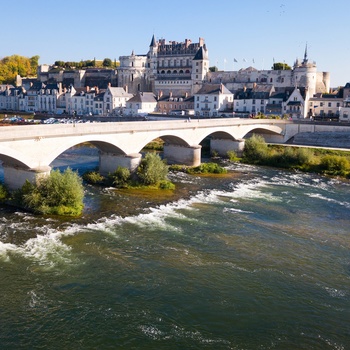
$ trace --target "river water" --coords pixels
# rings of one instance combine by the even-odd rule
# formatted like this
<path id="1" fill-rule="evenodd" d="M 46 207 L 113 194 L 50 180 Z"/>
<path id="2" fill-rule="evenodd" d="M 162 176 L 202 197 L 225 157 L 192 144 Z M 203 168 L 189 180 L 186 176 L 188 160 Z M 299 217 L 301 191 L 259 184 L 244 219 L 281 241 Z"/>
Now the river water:
<path id="1" fill-rule="evenodd" d="M 20 211 L 2 208 L 0 220 L 0 275 L 1 287 L 0 310 L 0 349 L 350 349 L 350 182 L 326 178 L 314 175 L 241 165 L 230 165 L 228 175 L 204 177 L 179 174 L 170 176 L 177 186 L 176 192 L 126 191 L 86 187 L 85 212 L 79 219 L 42 218 Z M 55 163 L 55 167 L 76 166 L 82 171 L 97 164 L 95 154 L 73 152 L 62 155 Z"/>

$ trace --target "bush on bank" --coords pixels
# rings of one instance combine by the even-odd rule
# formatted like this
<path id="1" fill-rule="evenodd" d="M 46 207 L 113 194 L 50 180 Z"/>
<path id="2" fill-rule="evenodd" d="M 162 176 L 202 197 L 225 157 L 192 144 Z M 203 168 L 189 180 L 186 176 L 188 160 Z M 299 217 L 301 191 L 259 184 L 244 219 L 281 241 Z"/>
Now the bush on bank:
<path id="1" fill-rule="evenodd" d="M 346 152 L 339 153 L 339 151 L 298 147 L 279 146 L 267 145 L 265 141 L 261 136 L 253 135 L 252 137 L 246 140 L 242 158 L 242 162 L 251 164 L 273 166 L 276 167 L 297 169 L 308 172 L 315 172 L 332 176 L 339 176 L 347 178 L 350 178 L 350 153 Z"/>
<path id="2" fill-rule="evenodd" d="M 36 184 L 32 184 L 28 180 L 17 193 L 16 196 L 21 206 L 36 213 L 43 214 L 53 215 L 74 216 L 78 216 L 82 213 L 84 192 L 82 181 L 78 174 L 68 168 L 62 173 L 58 170 L 53 170 L 49 176 L 39 178 Z"/>

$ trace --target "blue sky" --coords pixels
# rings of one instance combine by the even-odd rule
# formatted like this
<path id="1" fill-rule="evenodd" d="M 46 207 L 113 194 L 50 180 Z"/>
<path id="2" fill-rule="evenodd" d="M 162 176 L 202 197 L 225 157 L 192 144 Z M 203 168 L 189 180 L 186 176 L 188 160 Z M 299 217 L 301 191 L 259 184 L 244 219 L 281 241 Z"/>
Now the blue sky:
<path id="1" fill-rule="evenodd" d="M 276 62 L 285 62 L 292 65 L 297 57 L 302 59 L 307 42 L 309 59 L 315 61 L 319 71 L 327 71 L 331 73 L 331 86 L 335 87 L 350 82 L 350 22 L 348 17 L 350 12 L 350 0 L 327 1 L 293 0 L 246 0 L 181 0 L 162 2 L 154 0 L 135 0 L 131 1 L 105 0 L 100 1 L 78 0 L 27 0 L 9 1 L 1 0 L 0 8 L 2 33 L 0 43 L 0 58 L 14 54 L 30 57 L 36 55 L 40 56 L 40 63 L 52 64 L 55 60 L 74 61 L 110 58 L 114 60 L 123 55 L 128 55 L 134 50 L 136 54 L 146 54 L 153 34 L 159 39 L 183 41 L 187 38 L 197 43 L 200 36 L 204 38 L 209 52 L 210 66 L 216 65 L 222 70 L 237 70 L 251 65 L 258 69 L 270 69 L 274 58 Z"/>

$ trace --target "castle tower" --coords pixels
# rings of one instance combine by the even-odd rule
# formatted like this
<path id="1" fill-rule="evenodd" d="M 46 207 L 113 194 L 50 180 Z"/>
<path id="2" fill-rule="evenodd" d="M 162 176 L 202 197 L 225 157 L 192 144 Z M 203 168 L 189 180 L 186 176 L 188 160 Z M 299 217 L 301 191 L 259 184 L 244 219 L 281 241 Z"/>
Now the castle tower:
<path id="1" fill-rule="evenodd" d="M 154 92 L 154 83 L 157 76 L 158 60 L 158 44 L 155 38 L 154 34 L 153 34 L 149 48 L 149 50 L 147 56 L 147 72 L 148 70 L 147 77 L 150 84 L 149 90 Z"/>
<path id="2" fill-rule="evenodd" d="M 203 84 L 206 80 L 207 74 L 209 70 L 209 66 L 208 51 L 205 44 L 204 45 L 203 39 L 200 38 L 200 44 L 202 44 L 199 48 L 195 56 L 192 61 L 192 72 L 191 76 L 192 84 L 192 95 L 193 95 L 201 88 Z"/>
<path id="3" fill-rule="evenodd" d="M 311 97 L 318 92 L 325 92 L 323 91 L 318 91 L 323 88 L 317 85 L 321 85 L 316 82 L 318 81 L 317 76 L 317 69 L 316 62 L 310 62 L 307 55 L 307 43 L 306 45 L 303 59 L 301 62 L 297 59 L 295 63 L 293 68 L 292 79 L 292 84 L 298 87 L 304 87 L 308 89 L 309 95 Z"/>

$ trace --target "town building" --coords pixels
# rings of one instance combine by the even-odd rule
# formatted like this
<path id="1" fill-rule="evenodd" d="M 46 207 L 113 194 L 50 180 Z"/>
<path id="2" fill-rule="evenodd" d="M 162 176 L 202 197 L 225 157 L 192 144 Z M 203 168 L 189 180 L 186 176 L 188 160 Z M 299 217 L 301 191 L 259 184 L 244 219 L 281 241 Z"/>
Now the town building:
<path id="1" fill-rule="evenodd" d="M 151 92 L 138 92 L 136 95 L 127 101 L 125 110 L 124 111 L 124 115 L 126 116 L 130 116 L 147 115 L 147 114 L 155 112 L 157 107 L 157 101 L 153 93 Z"/>
<path id="2" fill-rule="evenodd" d="M 194 110 L 196 116 L 211 117 L 216 117 L 220 116 L 231 117 L 233 116 L 233 101 L 234 95 L 222 84 L 204 84 L 200 90 L 194 95 Z"/>

